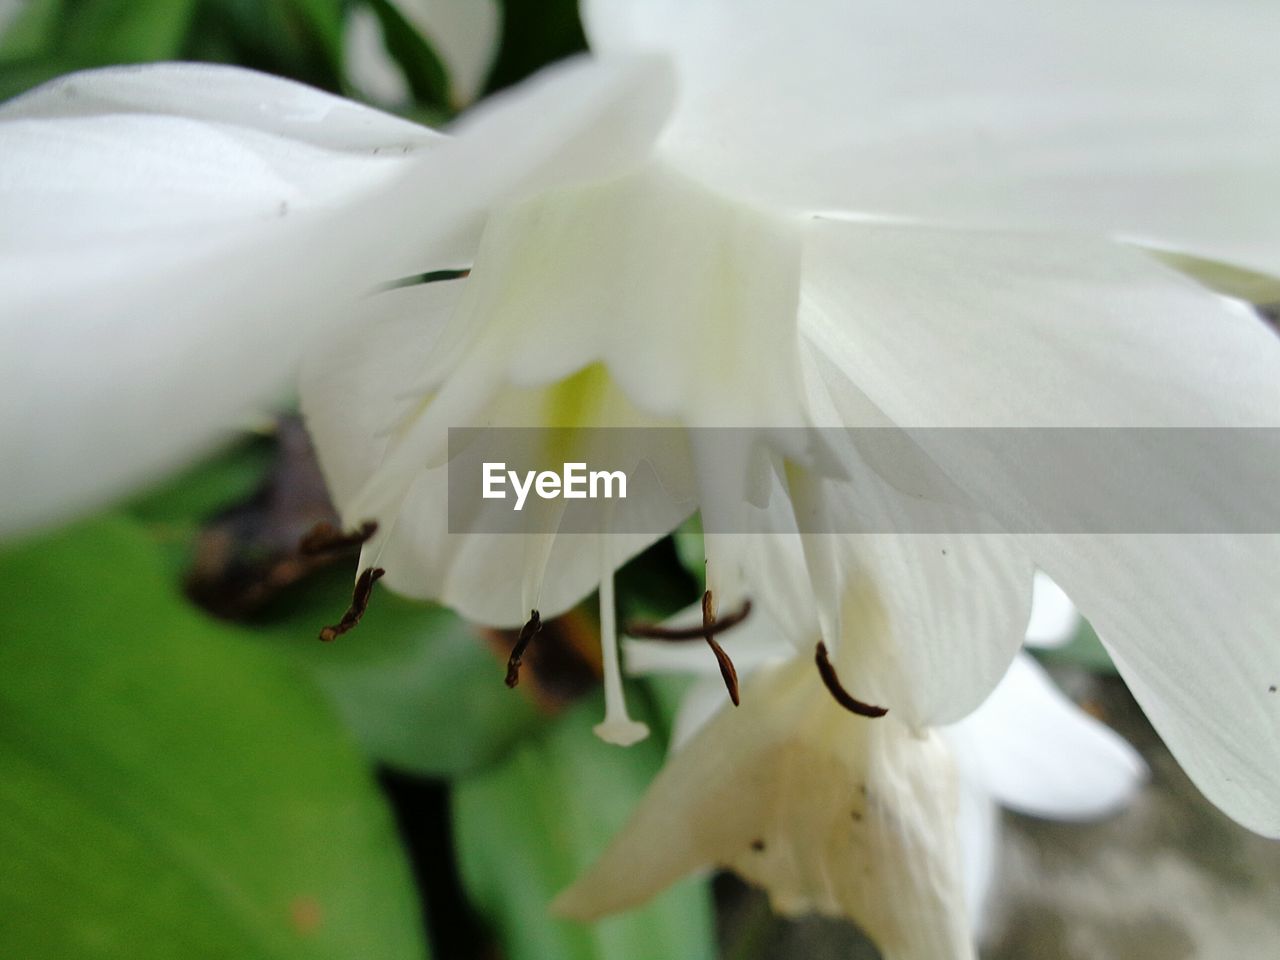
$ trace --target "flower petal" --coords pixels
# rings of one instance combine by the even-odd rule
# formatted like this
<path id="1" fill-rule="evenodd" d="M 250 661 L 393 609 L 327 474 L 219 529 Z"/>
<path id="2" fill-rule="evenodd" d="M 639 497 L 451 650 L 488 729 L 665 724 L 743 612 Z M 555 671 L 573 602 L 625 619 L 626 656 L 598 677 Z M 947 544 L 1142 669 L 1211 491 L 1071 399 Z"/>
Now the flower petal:
<path id="1" fill-rule="evenodd" d="M 1275 589 L 1275 571 L 1280 570 L 1280 538 L 1270 535 L 1135 536 L 1047 537 L 1034 548 L 1043 565 L 1079 602 L 1139 704 L 1190 777 L 1212 802 L 1245 826 L 1267 836 L 1280 837 L 1280 643 L 1275 642 L 1280 605 Z"/>
<path id="2" fill-rule="evenodd" d="M 670 97 L 662 65 L 654 60 L 601 64 L 579 61 L 561 67 L 488 108 L 451 140 L 298 85 L 228 68 L 163 65 L 76 75 L 17 99 L 0 116 L 0 288 L 6 293 L 0 321 L 0 375 L 23 404 L 9 404 L 0 423 L 5 532 L 24 529 L 104 501 L 208 448 L 285 381 L 306 341 L 353 314 L 356 300 L 380 283 L 447 265 L 466 229 L 495 199 L 526 187 L 606 174 L 644 153 Z"/>
<path id="3" fill-rule="evenodd" d="M 132 114 L 179 117 L 274 135 L 288 141 L 336 151 L 361 152 L 410 147 L 437 139 L 439 135 L 419 125 L 295 82 L 242 68 L 210 64 L 166 63 L 141 66 L 114 67 L 75 73 L 56 79 L 0 106 L 0 120 L 73 118 Z"/>
<path id="4" fill-rule="evenodd" d="M 1148 776 L 1147 766 L 1132 747 L 1108 727 L 1079 709 L 1059 691 L 1045 672 L 1029 655 L 1019 654 L 995 692 L 972 714 L 949 729 L 948 734 L 962 760 L 962 767 L 1003 805 L 1024 814 L 1060 820 L 1086 820 L 1113 814 L 1132 800 Z"/>
<path id="5" fill-rule="evenodd" d="M 1050 649 L 1060 647 L 1068 643 L 1076 636 L 1081 624 L 1079 612 L 1064 591 L 1050 578 L 1041 571 L 1035 571 L 1031 613 L 1026 632 L 1026 642 L 1029 646 Z"/>
<path id="6" fill-rule="evenodd" d="M 1196 287 L 1137 252 L 1082 241 L 976 235 L 914 228 L 847 224 L 821 226 L 807 266 L 809 295 L 826 306 L 810 316 L 805 331 L 887 417 L 905 426 L 1274 427 L 1280 419 L 1280 343 L 1253 313 Z M 1115 517 L 1106 499 L 1075 500 L 1046 471 L 1057 443 L 1052 431 L 910 431 L 963 491 L 1011 529 L 1048 531 L 1027 544 L 1038 565 L 1065 589 L 1098 631 L 1151 720 L 1199 787 L 1233 817 L 1261 833 L 1280 834 L 1280 699 L 1272 691 L 1280 674 L 1280 645 L 1273 642 L 1280 609 L 1273 573 L 1280 568 L 1280 544 L 1273 535 L 1141 535 L 1069 533 L 1081 513 Z M 1157 441 L 1149 430 L 1121 449 L 1092 450 L 1097 461 L 1072 464 L 1069 476 L 1096 476 L 1120 497 L 1136 485 L 1159 493 L 1176 515 L 1193 518 L 1210 530 L 1246 530 L 1280 516 L 1275 482 L 1225 496 L 1222 464 Z"/>
<path id="7" fill-rule="evenodd" d="M 1265 0 L 1246 0 L 1226 6 L 1189 0 L 1160 4 L 1134 0 L 1082 0 L 1065 11 L 1056 3 L 996 0 L 961 6 L 941 0 L 919 2 L 820 0 L 795 11 L 790 5 L 716 0 L 593 0 L 585 8 L 593 48 L 599 51 L 664 50 L 678 61 L 682 101 L 665 144 L 682 165 L 723 188 L 811 210 L 840 209 L 995 227 L 1068 229 L 1121 235 L 1274 272 L 1280 269 L 1280 206 L 1259 199 L 1280 194 L 1280 83 L 1273 68 L 1273 38 L 1280 33 L 1280 7 Z"/>
<path id="8" fill-rule="evenodd" d="M 768 891 L 775 908 L 786 914 L 813 912 L 853 918 L 878 944 L 887 960 L 942 960 L 972 957 L 955 832 L 956 801 L 950 759 L 937 736 L 917 737 L 896 721 L 854 718 L 822 692 L 810 663 L 799 661 L 752 678 L 744 689 L 742 707 L 716 715 L 663 769 L 627 825 L 594 866 L 552 904 L 556 913 L 586 919 L 639 904 L 689 871 L 712 865 L 726 865 Z"/>

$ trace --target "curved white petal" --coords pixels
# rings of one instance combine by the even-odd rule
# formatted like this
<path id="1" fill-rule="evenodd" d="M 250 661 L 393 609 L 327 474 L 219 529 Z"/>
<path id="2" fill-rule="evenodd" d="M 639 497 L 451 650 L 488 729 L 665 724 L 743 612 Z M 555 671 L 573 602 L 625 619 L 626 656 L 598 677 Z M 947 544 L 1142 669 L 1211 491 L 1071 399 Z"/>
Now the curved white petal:
<path id="1" fill-rule="evenodd" d="M 678 61 L 682 101 L 665 144 L 680 164 L 724 188 L 808 209 L 843 209 L 995 227 L 1047 228 L 1116 234 L 1276 272 L 1280 264 L 1280 126 L 1280 82 L 1273 68 L 1275 35 L 1280 34 L 1280 7 L 1266 0 L 1213 4 L 1195 0 L 1079 0 L 1066 9 L 1052 0 L 984 0 L 980 3 L 814 0 L 799 5 L 733 0 L 593 0 L 585 6 L 593 49 L 607 51 L 664 50 Z"/>
<path id="2" fill-rule="evenodd" d="M 286 380 L 304 344 L 332 324 L 353 318 L 357 299 L 384 282 L 445 265 L 490 202 L 526 188 L 608 173 L 644 154 L 669 98 L 663 66 L 654 61 L 599 64 L 578 60 L 495 103 L 451 140 L 302 86 L 228 68 L 163 65 L 73 75 L 16 100 L 0 114 L 0 375 L 21 404 L 8 404 L 0 424 L 5 531 L 21 530 L 104 501 L 205 449 Z"/>
<path id="3" fill-rule="evenodd" d="M 917 737 L 893 719 L 867 720 L 847 714 L 822 689 L 811 664 L 799 661 L 752 677 L 744 687 L 742 707 L 717 714 L 664 767 L 628 823 L 592 868 L 552 904 L 557 913 L 586 919 L 639 904 L 690 871 L 713 865 L 725 865 L 767 890 L 776 909 L 787 914 L 815 912 L 852 918 L 876 941 L 887 960 L 961 960 L 972 957 L 956 836 L 954 773 L 945 747 L 936 736 Z"/>
<path id="4" fill-rule="evenodd" d="M 1035 571 L 1031 613 L 1026 632 L 1026 642 L 1029 646 L 1050 649 L 1060 647 L 1070 642 L 1076 636 L 1081 624 L 1081 618 L 1077 609 L 1065 592 L 1050 578 L 1041 571 Z"/>
<path id="5" fill-rule="evenodd" d="M 210 64 L 166 63 L 87 70 L 58 78 L 0 106 L 0 120 L 90 117 L 136 114 L 183 118 L 250 130 L 329 150 L 363 153 L 408 148 L 434 140 L 439 136 L 424 127 L 295 82 L 242 68 Z"/>
<path id="6" fill-rule="evenodd" d="M 921 489 L 897 482 L 916 479 L 914 451 L 888 470 L 885 449 L 865 433 L 830 430 L 828 447 L 845 476 L 827 482 L 828 522 L 832 525 L 844 603 L 861 601 L 887 622 L 880 634 L 860 632 L 841 638 L 838 656 L 846 683 L 858 698 L 888 706 L 899 718 L 918 728 L 950 722 L 970 713 L 996 684 L 1023 640 L 1030 610 L 1033 569 L 1028 555 L 1015 537 L 976 531 L 992 528 L 992 520 L 959 500 L 958 491 Z M 868 415 L 869 401 L 851 384 L 812 339 L 804 347 L 810 409 L 818 424 L 858 427 Z M 843 325 L 845 313 L 862 309 L 858 303 L 827 301 L 813 294 L 813 279 L 806 279 L 801 307 L 801 330 Z M 875 636 L 887 638 L 882 649 L 873 649 Z"/>
<path id="7" fill-rule="evenodd" d="M 343 68 L 347 80 L 365 99 L 388 108 L 406 105 L 411 100 L 411 91 L 403 70 L 386 49 L 383 28 L 377 14 L 369 6 L 357 6 L 349 10 L 343 28 Z"/>
<path id="8" fill-rule="evenodd" d="M 1255 315 L 1184 281 L 1137 252 L 1084 242 L 847 224 L 820 226 L 806 266 L 809 290 L 828 305 L 823 315 L 811 317 L 804 330 L 892 421 L 908 426 L 1275 427 L 1280 419 L 1280 343 Z M 1051 533 L 1026 544 L 1039 566 L 1064 588 L 1103 637 L 1135 694 L 1188 773 L 1228 813 L 1260 833 L 1280 834 L 1280 700 L 1271 690 L 1280 671 L 1280 597 L 1273 584 L 1280 551 L 1275 535 L 1068 533 L 1091 521 L 1116 524 L 1115 501 L 1142 508 L 1142 498 L 1158 497 L 1174 517 L 1189 517 L 1208 530 L 1274 529 L 1280 491 L 1274 482 L 1229 483 L 1225 464 L 1202 455 L 1194 444 L 1168 444 L 1153 430 L 1119 446 L 1094 441 L 1073 451 L 1082 458 L 1054 476 L 1056 438 L 1051 431 L 910 431 L 963 492 L 1011 528 Z M 1071 477 L 1097 480 L 1077 492 Z"/>
<path id="9" fill-rule="evenodd" d="M 995 692 L 972 714 L 947 731 L 964 759 L 961 767 L 1003 805 L 1025 814 L 1060 820 L 1085 820 L 1112 814 L 1130 802 L 1147 778 L 1147 766 L 1132 747 L 1108 727 L 1079 709 L 1059 691 L 1044 671 L 1029 655 L 1019 654 Z"/>
<path id="10" fill-rule="evenodd" d="M 1047 538 L 1034 548 L 1043 565 L 1078 601 L 1138 702 L 1184 769 L 1206 796 L 1244 826 L 1268 836 L 1280 838 L 1280 644 L 1277 640 L 1280 600 L 1273 586 L 1280 567 L 1280 537 L 1272 535 L 1112 536 Z"/>

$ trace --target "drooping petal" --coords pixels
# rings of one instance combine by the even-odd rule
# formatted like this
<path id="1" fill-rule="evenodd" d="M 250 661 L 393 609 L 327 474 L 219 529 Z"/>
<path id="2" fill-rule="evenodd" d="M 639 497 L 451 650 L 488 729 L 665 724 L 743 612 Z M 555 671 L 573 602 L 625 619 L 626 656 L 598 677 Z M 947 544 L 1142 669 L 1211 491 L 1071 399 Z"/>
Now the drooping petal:
<path id="1" fill-rule="evenodd" d="M 811 210 L 838 209 L 995 227 L 1063 229 L 1120 235 L 1277 273 L 1280 268 L 1280 207 L 1263 199 L 1280 193 L 1280 83 L 1272 67 L 1280 8 L 1265 0 L 1210 5 L 1196 0 L 1083 0 L 1066 11 L 1050 0 L 986 0 L 976 3 L 820 0 L 800 6 L 731 0 L 594 0 L 585 7 L 593 49 L 612 52 L 659 49 L 673 54 L 680 72 L 681 103 L 665 142 L 673 158 L 704 179 L 746 194 Z"/>
<path id="2" fill-rule="evenodd" d="M 879 633 L 839 638 L 837 657 L 848 685 L 862 699 L 887 706 L 908 724 L 922 728 L 959 719 L 977 706 L 1002 676 L 1015 650 L 1022 644 L 1029 615 L 1033 572 L 1030 559 L 1016 537 L 975 531 L 991 528 L 992 520 L 960 500 L 959 491 L 934 492 L 896 484 L 885 477 L 915 479 L 904 466 L 881 470 L 887 450 L 875 440 L 881 432 L 856 429 L 874 410 L 863 395 L 851 396 L 850 383 L 809 340 L 804 349 L 810 409 L 815 422 L 824 425 L 830 455 L 837 460 L 844 477 L 827 481 L 829 539 L 835 541 L 845 601 L 868 603 L 887 622 Z M 841 323 L 834 306 L 806 294 L 801 303 L 802 328 Z M 868 679 L 862 660 L 891 662 L 896 669 L 881 669 Z M 875 636 L 886 638 L 883 650 L 872 648 Z"/>
<path id="3" fill-rule="evenodd" d="M 1196 287 L 1138 252 L 1092 243 L 845 223 L 820 225 L 807 267 L 807 295 L 826 306 L 810 314 L 804 331 L 889 419 L 908 428 L 950 480 L 1010 529 L 1045 533 L 1026 544 L 1039 566 L 1064 588 L 1099 632 L 1143 707 L 1191 777 L 1223 810 L 1260 833 L 1280 834 L 1280 700 L 1274 692 L 1280 672 L 1280 594 L 1273 588 L 1280 550 L 1274 531 L 1280 491 L 1267 465 L 1208 458 L 1196 442 L 1174 443 L 1162 430 L 1096 431 L 1058 454 L 1071 439 L 1048 430 L 923 430 L 928 427 L 1011 427 L 1274 428 L 1280 420 L 1280 343 L 1253 313 Z M 1123 512 L 1142 510 L 1152 500 L 1205 533 L 1125 534 Z"/>
<path id="4" fill-rule="evenodd" d="M 1078 601 L 1143 710 L 1189 776 L 1211 801 L 1245 826 L 1267 836 L 1280 837 L 1280 644 L 1277 640 L 1280 605 L 1274 586 L 1280 566 L 1280 537 L 1263 535 L 1074 536 L 1046 538 L 1034 548 L 1043 565 Z"/>
<path id="5" fill-rule="evenodd" d="M 816 912 L 853 918 L 877 942 L 887 960 L 941 960 L 972 957 L 955 833 L 956 802 L 949 756 L 936 736 L 917 737 L 895 722 L 852 717 L 822 692 L 811 664 L 799 661 L 755 677 L 745 688 L 742 707 L 717 715 L 665 766 L 629 822 L 595 865 L 557 900 L 552 908 L 565 915 L 587 919 L 638 904 L 687 873 L 710 865 L 726 865 L 768 891 L 775 908 L 784 913 Z"/>
<path id="6" fill-rule="evenodd" d="M 205 449 L 286 380 L 305 341 L 354 314 L 356 300 L 381 283 L 453 263 L 459 238 L 492 201 L 535 184 L 550 185 L 611 172 L 642 155 L 670 98 L 661 62 L 580 62 L 558 69 L 492 105 L 450 141 L 383 115 L 285 81 L 229 68 L 166 65 L 75 75 L 16 100 L 0 116 L 0 258 L 0 374 L 21 404 L 9 404 L 0 422 L 5 500 L 3 530 L 18 531 L 101 502 Z"/>
<path id="7" fill-rule="evenodd" d="M 1082 820 L 1105 816 L 1119 810 L 1131 800 L 1147 778 L 1147 767 L 1136 751 L 1115 732 L 1074 705 L 1030 656 L 1020 653 L 995 691 L 975 712 L 947 730 L 965 769 L 1002 805 L 1025 814 L 1059 820 Z"/>

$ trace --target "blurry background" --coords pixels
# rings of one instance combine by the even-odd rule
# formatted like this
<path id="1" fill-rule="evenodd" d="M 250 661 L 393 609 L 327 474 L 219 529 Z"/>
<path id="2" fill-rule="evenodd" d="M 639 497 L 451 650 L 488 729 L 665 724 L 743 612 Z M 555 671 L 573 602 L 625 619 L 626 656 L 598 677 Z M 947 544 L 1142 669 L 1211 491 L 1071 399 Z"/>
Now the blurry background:
<path id="1" fill-rule="evenodd" d="M 501 683 L 512 636 L 475 629 L 446 612 L 379 592 L 360 630 L 329 646 L 314 637 L 346 607 L 355 557 L 301 557 L 297 542 L 316 522 L 333 518 L 304 431 L 285 411 L 212 459 L 105 514 L 0 549 L 0 957 L 47 958 L 509 958 L 517 960 L 875 957 L 875 951 L 847 923 L 775 919 L 762 895 L 725 876 L 683 884 L 644 909 L 589 928 L 550 920 L 544 906 L 604 846 L 660 766 L 679 682 L 636 682 L 630 698 L 658 735 L 629 751 L 609 747 L 589 733 L 599 714 L 597 628 L 590 603 L 549 625 L 532 649 L 516 692 Z M 1097 825 L 1047 824 L 1006 813 L 986 958 L 1270 959 L 1280 941 L 1280 847 L 1242 831 L 1202 800 L 1160 744 L 1086 627 L 1077 642 L 1052 655 L 1051 668 L 1064 689 L 1143 751 L 1154 778 L 1130 811 Z M 468 103 L 584 46 L 574 0 L 0 0 L 0 100 L 67 71 L 109 64 L 182 59 L 235 63 L 286 76 L 439 125 Z M 669 538 L 629 565 L 618 580 L 623 617 L 659 618 L 695 601 L 702 587 Z"/>

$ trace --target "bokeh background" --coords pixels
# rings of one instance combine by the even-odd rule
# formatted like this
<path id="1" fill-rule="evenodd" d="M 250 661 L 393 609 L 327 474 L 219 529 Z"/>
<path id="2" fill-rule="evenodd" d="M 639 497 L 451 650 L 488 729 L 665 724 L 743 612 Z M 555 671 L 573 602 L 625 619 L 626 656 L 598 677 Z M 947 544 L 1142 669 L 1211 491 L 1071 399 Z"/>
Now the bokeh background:
<path id="1" fill-rule="evenodd" d="M 660 766 L 681 683 L 670 679 L 635 682 L 629 698 L 658 735 L 629 751 L 608 747 L 589 733 L 600 712 L 597 622 L 590 603 L 550 624 L 530 653 L 522 685 L 513 693 L 501 683 L 512 635 L 471 627 L 446 611 L 379 593 L 359 631 L 328 646 L 315 633 L 345 608 L 355 557 L 305 558 L 297 542 L 318 521 L 334 519 L 305 433 L 286 405 L 212 458 L 103 514 L 0 547 L 0 957 L 25 960 L 207 958 L 611 960 L 875 957 L 875 951 L 851 924 L 774 917 L 763 895 L 724 875 L 687 881 L 642 910 L 589 927 L 550 919 L 545 904 L 604 847 Z M 988 960 L 1272 959 L 1280 943 L 1280 847 L 1238 828 L 1198 796 L 1145 721 L 1086 625 L 1074 644 L 1046 656 L 1054 676 L 1076 701 L 1117 728 L 1145 755 L 1154 775 L 1131 809 L 1102 823 L 1070 826 L 1004 814 L 998 881 L 983 951 Z M 585 47 L 574 0 L 477 0 L 493 28 L 469 68 L 450 63 L 439 37 L 387 0 L 0 0 L 0 100 L 65 72 L 104 65 L 181 59 L 241 64 L 371 102 L 431 125 L 445 124 L 467 104 Z M 699 565 L 682 563 L 691 529 L 648 550 L 618 577 L 622 617 L 664 617 L 700 596 Z"/>

